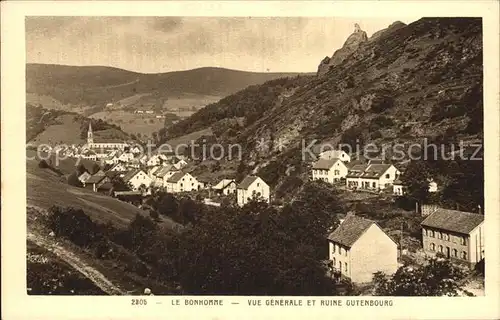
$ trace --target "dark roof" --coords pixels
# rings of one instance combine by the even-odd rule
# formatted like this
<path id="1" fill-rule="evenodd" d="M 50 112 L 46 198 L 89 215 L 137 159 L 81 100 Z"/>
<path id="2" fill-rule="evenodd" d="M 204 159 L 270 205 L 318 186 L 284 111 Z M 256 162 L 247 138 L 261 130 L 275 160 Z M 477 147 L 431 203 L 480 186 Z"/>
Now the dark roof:
<path id="1" fill-rule="evenodd" d="M 335 158 L 335 159 L 328 160 L 326 159 L 320 159 L 313 165 L 313 169 L 324 169 L 328 170 L 334 166 L 334 164 L 340 159 Z"/>
<path id="2" fill-rule="evenodd" d="M 250 176 L 246 176 L 238 185 L 237 188 L 240 189 L 246 189 L 254 182 L 259 178 L 257 176 L 249 175 Z"/>
<path id="3" fill-rule="evenodd" d="M 113 186 L 112 183 L 108 182 L 107 182 L 103 184 L 96 189 L 100 190 L 111 190 Z"/>
<path id="4" fill-rule="evenodd" d="M 371 178 L 378 179 L 393 165 L 389 164 L 369 164 L 367 165 L 355 165 L 350 168 L 346 177 L 350 178 L 352 177 Z"/>
<path id="5" fill-rule="evenodd" d="M 339 227 L 330 234 L 328 238 L 329 240 L 340 244 L 349 247 L 351 247 L 371 225 L 376 222 L 360 217 L 356 216 L 348 216 L 339 226 Z"/>
<path id="6" fill-rule="evenodd" d="M 121 174 L 123 173 L 119 171 L 108 171 L 104 174 L 108 177 L 112 179 Z"/>
<path id="7" fill-rule="evenodd" d="M 468 234 L 481 223 L 484 221 L 484 215 L 473 213 L 439 208 L 434 212 L 427 217 L 421 224 L 423 226 L 441 229 L 460 233 L 464 234 Z"/>
<path id="8" fill-rule="evenodd" d="M 401 180 L 397 179 L 393 182 L 393 185 L 403 185 L 403 182 Z"/>
<path id="9" fill-rule="evenodd" d="M 167 179 L 167 182 L 176 183 L 183 177 L 184 177 L 185 173 L 180 171 L 176 172 L 171 176 Z"/>
<path id="10" fill-rule="evenodd" d="M 89 178 L 87 180 L 85 183 L 88 184 L 98 183 L 103 180 L 107 176 L 104 174 L 105 173 L 100 171 L 93 175 Z"/>

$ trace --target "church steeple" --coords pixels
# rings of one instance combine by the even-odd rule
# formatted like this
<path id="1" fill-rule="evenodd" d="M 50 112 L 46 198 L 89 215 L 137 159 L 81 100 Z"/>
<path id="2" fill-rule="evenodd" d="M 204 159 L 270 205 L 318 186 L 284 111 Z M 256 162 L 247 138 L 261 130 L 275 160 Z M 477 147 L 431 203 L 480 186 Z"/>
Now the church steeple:
<path id="1" fill-rule="evenodd" d="M 93 134 L 92 129 L 91 122 L 90 120 L 89 125 L 87 136 L 87 144 L 93 144 Z"/>

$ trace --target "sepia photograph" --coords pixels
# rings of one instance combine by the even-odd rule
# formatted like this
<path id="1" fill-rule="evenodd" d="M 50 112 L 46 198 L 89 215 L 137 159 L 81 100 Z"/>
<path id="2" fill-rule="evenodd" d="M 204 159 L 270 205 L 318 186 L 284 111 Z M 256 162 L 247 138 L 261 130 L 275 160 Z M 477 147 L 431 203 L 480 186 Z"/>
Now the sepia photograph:
<path id="1" fill-rule="evenodd" d="M 16 187 L 16 209 L 25 229 L 14 229 L 24 246 L 15 249 L 25 263 L 16 265 L 23 278 L 21 295 L 40 304 L 67 296 L 69 305 L 104 307 L 101 298 L 122 297 L 127 301 L 112 307 L 117 317 L 130 308 L 161 312 L 186 309 L 215 311 L 230 308 L 272 308 L 307 318 L 309 308 L 349 315 L 348 308 L 367 317 L 377 310 L 377 317 L 389 317 L 390 310 L 413 298 L 439 298 L 462 306 L 478 303 L 484 309 L 498 289 L 498 240 L 498 188 L 498 123 L 491 125 L 498 112 L 498 72 L 498 64 L 487 67 L 499 40 L 489 41 L 494 30 L 489 16 L 472 13 L 438 14 L 408 10 L 371 14 L 365 11 L 303 13 L 295 11 L 232 14 L 202 3 L 198 9 L 179 11 L 87 11 L 69 10 L 16 13 L 23 71 L 18 80 L 18 121 L 6 115 L 4 96 L 15 92 L 2 76 L 2 207 L 12 219 L 10 200 Z M 7 136 L 17 138 L 15 149 L 26 153 L 24 162 L 8 148 Z M 427 311 L 415 302 L 408 311 Z M 439 320 L 457 313 L 435 314 Z M 15 23 L 2 25 L 2 43 L 7 27 Z M 61 317 L 66 310 L 50 310 Z"/>
<path id="2" fill-rule="evenodd" d="M 484 255 L 483 102 L 482 18 L 419 18 L 412 20 L 281 17 L 26 17 L 27 267 L 27 292 L 31 295 L 151 294 L 158 295 L 292 295 L 484 296 Z"/>

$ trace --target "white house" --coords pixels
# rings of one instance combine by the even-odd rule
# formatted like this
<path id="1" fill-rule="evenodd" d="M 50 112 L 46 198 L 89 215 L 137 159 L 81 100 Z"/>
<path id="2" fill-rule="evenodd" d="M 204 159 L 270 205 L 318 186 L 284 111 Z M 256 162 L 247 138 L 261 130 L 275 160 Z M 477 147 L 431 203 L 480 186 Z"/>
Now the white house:
<path id="1" fill-rule="evenodd" d="M 217 192 L 221 194 L 227 195 L 232 194 L 236 192 L 236 183 L 234 179 L 222 179 L 221 181 L 211 188 L 213 189 Z"/>
<path id="2" fill-rule="evenodd" d="M 333 183 L 340 180 L 341 178 L 345 178 L 348 172 L 348 169 L 344 162 L 339 159 L 335 158 L 330 160 L 324 159 L 320 159 L 313 165 L 312 172 L 312 180 L 321 180 L 329 183 Z"/>
<path id="3" fill-rule="evenodd" d="M 155 186 L 160 187 L 166 187 L 168 178 L 170 178 L 173 174 L 177 172 L 177 170 L 171 166 L 166 166 L 162 167 L 157 167 L 160 169 L 155 170 L 153 173 L 154 178 L 155 182 Z"/>
<path id="4" fill-rule="evenodd" d="M 146 165 L 149 166 L 157 166 L 161 164 L 162 162 L 162 161 L 159 155 L 153 155 L 147 160 Z"/>
<path id="5" fill-rule="evenodd" d="M 253 197 L 263 198 L 266 202 L 270 202 L 270 188 L 268 184 L 264 182 L 261 178 L 257 176 L 249 175 L 240 182 L 237 187 L 237 201 L 238 205 L 242 206 L 249 202 Z"/>
<path id="6" fill-rule="evenodd" d="M 322 152 L 319 154 L 319 158 L 322 159 L 328 160 L 339 159 L 344 162 L 350 162 L 351 158 L 345 151 L 341 150 L 329 150 Z"/>
<path id="7" fill-rule="evenodd" d="M 133 159 L 134 159 L 135 156 L 134 155 L 132 152 L 124 152 L 119 156 L 118 160 L 122 162 L 128 162 Z"/>
<path id="8" fill-rule="evenodd" d="M 334 231 L 328 236 L 329 246 L 329 258 L 334 269 L 355 283 L 364 283 L 369 282 L 373 279 L 373 274 L 380 271 L 390 276 L 398 270 L 397 253 L 397 244 L 373 221 L 352 215 L 346 217 Z"/>
<path id="9" fill-rule="evenodd" d="M 134 191 L 139 189 L 140 186 L 143 185 L 147 187 L 151 186 L 152 180 L 143 170 L 137 169 L 136 170 L 132 170 L 126 173 L 123 178 L 123 181 L 131 185 L 131 187 Z"/>
<path id="10" fill-rule="evenodd" d="M 136 155 L 142 152 L 144 150 L 140 150 L 142 149 L 138 146 L 136 145 L 132 147 L 131 147 L 129 151 L 135 155 Z"/>
<path id="11" fill-rule="evenodd" d="M 346 184 L 347 188 L 354 189 L 379 190 L 392 186 L 394 181 L 399 178 L 401 172 L 396 167 L 391 164 L 368 164 L 355 165 L 350 168 L 346 177 Z"/>
<path id="12" fill-rule="evenodd" d="M 92 175 L 91 174 L 85 171 L 86 172 L 83 172 L 79 177 L 78 175 L 78 179 L 84 186 L 86 182 Z"/>
<path id="13" fill-rule="evenodd" d="M 127 170 L 126 166 L 122 163 L 118 163 L 116 164 L 107 171 L 113 171 L 122 172 L 127 171 Z"/>
<path id="14" fill-rule="evenodd" d="M 172 193 L 182 192 L 196 190 L 199 188 L 197 179 L 190 174 L 185 172 L 177 171 L 168 178 L 166 184 L 166 191 Z"/>

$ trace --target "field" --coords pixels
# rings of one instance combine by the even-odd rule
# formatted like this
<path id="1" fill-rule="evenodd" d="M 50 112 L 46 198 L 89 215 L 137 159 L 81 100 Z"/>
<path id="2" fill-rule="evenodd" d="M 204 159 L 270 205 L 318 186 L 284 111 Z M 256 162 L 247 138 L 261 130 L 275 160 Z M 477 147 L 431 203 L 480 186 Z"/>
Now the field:
<path id="1" fill-rule="evenodd" d="M 74 117 L 73 115 L 63 115 L 57 118 L 58 124 L 53 125 L 49 126 L 42 132 L 32 140 L 29 142 L 36 144 L 60 144 L 64 143 L 69 144 L 81 144 L 85 142 L 80 136 L 80 124 L 73 121 Z"/>
<path id="2" fill-rule="evenodd" d="M 61 176 L 49 169 L 39 169 L 37 160 L 27 160 L 27 205 L 47 210 L 53 205 L 68 207 L 74 207 L 83 209 L 93 220 L 105 223 L 109 222 L 118 227 L 127 227 L 130 221 L 134 218 L 136 214 L 148 215 L 148 213 L 130 204 L 118 200 L 111 197 L 96 193 L 86 189 L 74 187 L 67 184 L 65 176 Z M 65 174 L 71 173 L 71 163 L 73 160 L 69 159 L 62 162 L 58 169 Z M 178 224 L 164 217 L 161 224 L 164 228 L 171 229 L 176 228 Z"/>
<path id="3" fill-rule="evenodd" d="M 166 141 L 165 144 L 169 146 L 175 151 L 175 148 L 180 145 L 183 144 L 189 145 L 196 140 L 201 137 L 205 135 L 211 135 L 213 134 L 211 128 L 206 128 L 208 129 L 205 129 L 194 132 Z M 178 150 L 180 154 L 181 152 L 182 154 L 182 150 Z"/>
<path id="4" fill-rule="evenodd" d="M 104 111 L 96 113 L 90 116 L 90 118 L 97 119 L 101 119 L 109 123 L 119 125 L 123 130 L 129 134 L 131 134 L 150 137 L 154 131 L 155 132 L 161 129 L 164 125 L 164 119 L 156 119 L 154 115 L 139 114 L 135 114 L 130 112 L 126 112 L 121 110 L 112 110 L 110 111 Z"/>

